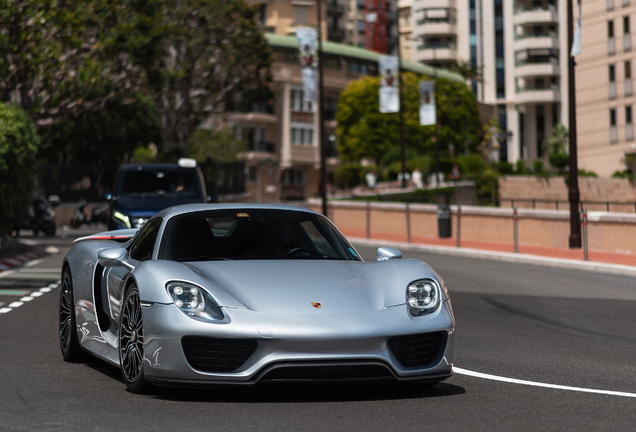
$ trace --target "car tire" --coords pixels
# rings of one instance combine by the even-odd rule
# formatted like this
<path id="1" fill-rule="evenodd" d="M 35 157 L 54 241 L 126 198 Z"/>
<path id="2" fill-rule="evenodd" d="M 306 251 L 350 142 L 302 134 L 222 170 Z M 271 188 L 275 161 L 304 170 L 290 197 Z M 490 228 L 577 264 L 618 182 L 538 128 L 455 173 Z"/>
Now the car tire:
<path id="1" fill-rule="evenodd" d="M 74 308 L 74 301 L 72 277 L 70 268 L 66 267 L 63 272 L 60 290 L 59 319 L 59 330 L 60 346 L 63 358 L 66 362 L 82 362 L 86 357 L 85 352 L 81 349 L 77 333 L 76 318 Z"/>
<path id="2" fill-rule="evenodd" d="M 126 290 L 122 304 L 119 331 L 119 357 L 122 376 L 124 382 L 130 392 L 137 393 L 145 393 L 150 387 L 144 376 L 144 348 L 143 325 L 141 305 L 138 288 L 134 282 Z"/>

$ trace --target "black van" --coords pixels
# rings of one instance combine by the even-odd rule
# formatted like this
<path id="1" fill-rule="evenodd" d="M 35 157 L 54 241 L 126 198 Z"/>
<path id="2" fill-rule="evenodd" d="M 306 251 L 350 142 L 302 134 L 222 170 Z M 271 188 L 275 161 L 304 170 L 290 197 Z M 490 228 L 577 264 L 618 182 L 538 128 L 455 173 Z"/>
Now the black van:
<path id="1" fill-rule="evenodd" d="M 117 175 L 113 194 L 105 195 L 111 202 L 108 226 L 110 230 L 133 228 L 141 227 L 156 213 L 166 208 L 176 205 L 194 203 L 203 203 L 208 201 L 202 173 L 193 159 L 181 158 L 177 164 L 126 164 L 121 166 Z"/>

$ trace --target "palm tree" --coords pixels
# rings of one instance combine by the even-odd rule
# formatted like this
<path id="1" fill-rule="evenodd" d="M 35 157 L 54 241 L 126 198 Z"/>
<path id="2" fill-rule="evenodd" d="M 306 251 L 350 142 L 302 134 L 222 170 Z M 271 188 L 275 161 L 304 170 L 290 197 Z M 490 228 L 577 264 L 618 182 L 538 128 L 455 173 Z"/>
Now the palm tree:
<path id="1" fill-rule="evenodd" d="M 567 128 L 563 124 L 559 123 L 554 125 L 552 131 L 552 135 L 544 140 L 542 144 L 545 155 L 558 154 L 567 154 L 567 150 L 568 140 L 569 134 Z"/>

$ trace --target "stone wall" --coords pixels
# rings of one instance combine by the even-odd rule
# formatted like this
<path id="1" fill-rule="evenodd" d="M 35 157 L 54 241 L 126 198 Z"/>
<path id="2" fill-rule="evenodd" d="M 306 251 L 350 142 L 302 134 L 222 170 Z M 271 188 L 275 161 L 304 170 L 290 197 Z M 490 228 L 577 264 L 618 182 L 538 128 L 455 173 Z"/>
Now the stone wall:
<path id="1" fill-rule="evenodd" d="M 501 207 L 509 207 L 512 200 L 527 199 L 559 201 L 559 210 L 568 210 L 568 189 L 563 177 L 540 178 L 533 176 L 509 176 L 499 179 L 499 194 Z M 623 205 L 610 205 L 610 211 L 617 212 L 636 212 L 636 185 L 626 179 L 596 178 L 580 177 L 579 182 L 579 188 L 582 202 L 605 202 L 627 203 Z M 607 204 L 585 204 L 586 208 L 591 211 L 607 210 Z M 556 209 L 556 202 L 544 203 L 537 202 L 534 207 Z M 515 205 L 522 208 L 532 207 L 532 203 L 522 203 L 516 200 Z"/>

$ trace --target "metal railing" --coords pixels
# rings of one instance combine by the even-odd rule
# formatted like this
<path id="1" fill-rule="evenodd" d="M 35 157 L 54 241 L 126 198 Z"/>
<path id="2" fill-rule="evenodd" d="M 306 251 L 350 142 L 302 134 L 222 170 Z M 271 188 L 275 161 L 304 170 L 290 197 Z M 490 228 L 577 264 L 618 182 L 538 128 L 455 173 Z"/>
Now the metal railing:
<path id="1" fill-rule="evenodd" d="M 566 207 L 570 205 L 568 200 L 539 199 L 527 199 L 517 198 L 513 199 L 509 198 L 499 198 L 500 203 L 511 201 L 511 207 L 515 207 L 515 203 L 532 203 L 532 208 L 536 209 L 536 203 L 545 204 L 554 204 L 555 210 L 559 210 L 559 204 L 566 204 Z M 615 206 L 619 205 L 624 207 L 629 206 L 633 206 L 636 214 L 636 202 L 600 201 L 580 201 L 580 210 L 582 211 L 586 209 L 585 205 L 602 205 L 606 207 L 606 211 L 610 213 L 610 206 L 614 205 Z"/>

